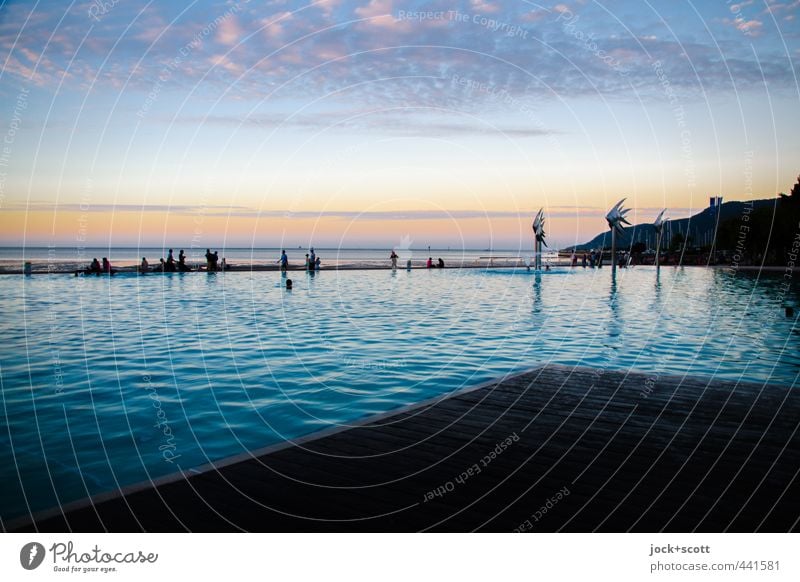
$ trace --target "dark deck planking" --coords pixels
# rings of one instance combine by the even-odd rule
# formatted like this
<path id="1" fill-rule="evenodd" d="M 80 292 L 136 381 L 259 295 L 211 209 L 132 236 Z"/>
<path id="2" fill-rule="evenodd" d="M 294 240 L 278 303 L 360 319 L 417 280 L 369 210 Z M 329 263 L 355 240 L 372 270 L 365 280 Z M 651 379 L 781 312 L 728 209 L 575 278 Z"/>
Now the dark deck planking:
<path id="1" fill-rule="evenodd" d="M 346 430 L 273 452 L 78 508 L 20 527 L 27 531 L 419 531 L 511 531 L 528 521 L 530 531 L 786 531 L 800 528 L 800 392 L 791 388 L 663 376 L 655 377 L 651 395 L 643 396 L 647 375 L 551 365 Z M 454 480 L 514 432 L 520 439 L 461 485 Z M 565 486 L 571 492 L 535 521 L 534 513 Z M 426 493 L 452 481 L 454 490 L 425 502 Z"/>

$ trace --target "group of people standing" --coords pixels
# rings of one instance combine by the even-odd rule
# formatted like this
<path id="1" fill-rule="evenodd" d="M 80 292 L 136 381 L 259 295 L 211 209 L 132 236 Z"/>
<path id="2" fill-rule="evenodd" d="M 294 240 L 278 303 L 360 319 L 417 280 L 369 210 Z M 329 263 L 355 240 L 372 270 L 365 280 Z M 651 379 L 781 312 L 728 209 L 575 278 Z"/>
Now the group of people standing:
<path id="1" fill-rule="evenodd" d="M 390 256 L 391 266 L 392 270 L 397 270 L 397 262 L 399 258 L 396 252 L 392 249 Z M 406 269 L 409 270 L 412 268 L 412 263 L 410 257 L 406 262 Z"/>
<path id="2" fill-rule="evenodd" d="M 434 265 L 432 257 L 429 257 L 426 262 L 426 268 L 433 268 L 434 266 L 438 268 L 444 268 L 445 264 L 442 258 L 438 258 L 436 265 Z M 399 257 L 393 249 L 390 254 L 391 266 L 393 270 L 397 268 L 397 262 Z M 409 271 L 412 267 L 411 259 L 408 259 L 406 263 L 406 267 Z"/>
<path id="3" fill-rule="evenodd" d="M 581 265 L 584 269 L 588 266 L 591 268 L 602 268 L 603 264 L 603 252 L 593 250 L 589 253 L 583 253 L 581 260 Z M 632 263 L 632 255 L 626 251 L 619 251 L 617 254 L 617 260 L 616 264 L 621 268 L 625 268 Z M 571 264 L 573 267 L 577 267 L 578 259 L 577 255 L 574 251 L 571 256 Z"/>
<path id="4" fill-rule="evenodd" d="M 591 268 L 602 268 L 603 264 L 603 255 L 602 251 L 598 251 L 593 250 L 589 253 L 584 252 L 581 258 L 581 265 L 584 269 L 588 266 Z M 571 256 L 571 264 L 573 267 L 577 267 L 578 259 L 577 255 L 574 251 Z"/>
<path id="5" fill-rule="evenodd" d="M 183 249 L 180 250 L 177 261 L 174 257 L 173 249 L 169 249 L 167 259 L 161 258 L 159 264 L 152 268 L 144 256 L 138 268 L 139 273 L 156 272 L 186 272 L 194 270 L 186 263 L 186 255 Z M 592 250 L 588 253 L 584 252 L 580 257 L 574 250 L 571 255 L 571 267 L 577 267 L 580 259 L 582 268 L 603 268 L 603 251 Z M 87 269 L 75 271 L 76 276 L 80 274 L 112 274 L 116 272 L 107 258 L 103 256 L 102 263 L 95 257 Z M 211 272 L 228 269 L 225 258 L 220 262 L 218 252 L 206 249 L 205 257 L 206 261 L 206 271 Z M 320 269 L 321 260 L 316 254 L 312 246 L 305 255 L 305 271 L 316 271 Z M 631 263 L 631 254 L 621 250 L 618 256 L 617 265 L 623 268 Z M 290 269 L 289 262 L 286 250 L 282 250 L 278 262 L 282 273 Z M 433 257 L 428 257 L 425 268 L 445 268 L 445 263 L 440 256 L 434 264 Z M 391 268 L 396 270 L 399 256 L 393 249 L 390 254 Z M 413 262 L 409 258 L 406 263 L 406 268 L 410 270 Z M 545 270 L 550 270 L 548 265 Z"/>
<path id="6" fill-rule="evenodd" d="M 313 247 L 309 249 L 309 253 L 305 254 L 305 269 L 308 271 L 315 271 L 320 269 L 321 263 L 321 259 L 317 256 Z M 283 273 L 289 269 L 289 265 L 288 256 L 285 250 L 281 250 L 281 255 L 277 262 L 280 265 L 280 269 Z"/>
<path id="7" fill-rule="evenodd" d="M 176 261 L 173 254 L 173 249 L 169 249 L 167 259 L 161 258 L 159 264 L 153 267 L 152 271 L 156 272 L 188 272 L 193 270 L 186 262 L 186 254 L 182 248 L 179 252 L 178 260 Z M 210 272 L 220 270 L 218 251 L 211 252 L 208 248 L 205 253 L 206 263 L 206 270 Z M 143 256 L 139 268 L 139 273 L 146 273 L 151 271 L 147 258 Z M 223 257 L 221 265 L 222 270 L 226 269 L 225 259 Z"/>

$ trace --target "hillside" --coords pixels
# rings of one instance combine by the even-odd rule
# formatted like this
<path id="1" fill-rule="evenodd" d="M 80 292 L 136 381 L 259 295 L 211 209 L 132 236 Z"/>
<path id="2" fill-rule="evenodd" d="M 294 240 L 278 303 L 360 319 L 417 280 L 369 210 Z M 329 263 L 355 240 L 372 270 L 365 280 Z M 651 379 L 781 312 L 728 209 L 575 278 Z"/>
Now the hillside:
<path id="1" fill-rule="evenodd" d="M 762 208 L 775 207 L 779 199 L 775 198 L 755 200 L 750 202 L 738 201 L 726 202 L 716 209 L 706 208 L 700 212 L 690 217 L 671 220 L 666 224 L 662 245 L 668 245 L 673 235 L 679 232 L 684 235 L 689 234 L 695 244 L 702 245 L 711 243 L 717 222 L 717 213 L 720 213 L 719 223 L 742 216 L 746 204 L 752 203 L 752 211 Z M 655 233 L 652 223 L 642 223 L 625 228 L 622 235 L 618 240 L 618 248 L 623 248 L 638 242 L 644 242 L 650 248 L 654 247 Z M 583 251 L 610 247 L 611 241 L 610 231 L 606 230 L 586 243 L 566 248 L 570 250 Z"/>

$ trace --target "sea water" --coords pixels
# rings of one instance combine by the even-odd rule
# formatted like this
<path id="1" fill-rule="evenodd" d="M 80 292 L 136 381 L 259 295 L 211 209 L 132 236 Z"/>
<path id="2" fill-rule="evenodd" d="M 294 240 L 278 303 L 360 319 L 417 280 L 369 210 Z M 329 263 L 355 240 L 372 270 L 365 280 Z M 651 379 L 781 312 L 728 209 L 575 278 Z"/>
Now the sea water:
<path id="1" fill-rule="evenodd" d="M 800 370 L 800 335 L 796 315 L 800 310 L 797 283 L 778 274 L 760 276 L 717 269 L 635 267 L 611 275 L 610 269 L 556 269 L 539 275 L 523 269 L 476 269 L 290 272 L 294 290 L 285 290 L 285 278 L 278 272 L 187 273 L 85 277 L 46 275 L 0 277 L 1 325 L 0 376 L 3 422 L 0 438 L 0 515 L 3 520 L 171 473 L 393 409 L 526 368 L 551 363 L 646 372 L 649 376 L 682 375 L 795 386 Z"/>

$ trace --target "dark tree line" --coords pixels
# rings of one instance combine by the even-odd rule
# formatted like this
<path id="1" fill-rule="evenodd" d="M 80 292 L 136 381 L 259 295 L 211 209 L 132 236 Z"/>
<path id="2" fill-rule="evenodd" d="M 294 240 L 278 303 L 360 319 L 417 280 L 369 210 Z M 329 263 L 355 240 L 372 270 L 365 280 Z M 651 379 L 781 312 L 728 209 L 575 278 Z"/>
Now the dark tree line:
<path id="1" fill-rule="evenodd" d="M 716 250 L 732 251 L 741 254 L 743 259 L 752 262 L 760 262 L 763 258 L 767 264 L 785 264 L 796 236 L 800 235 L 800 175 L 798 180 L 788 195 L 781 193 L 774 206 L 757 208 L 738 217 L 728 219 L 720 223 L 716 239 Z"/>

